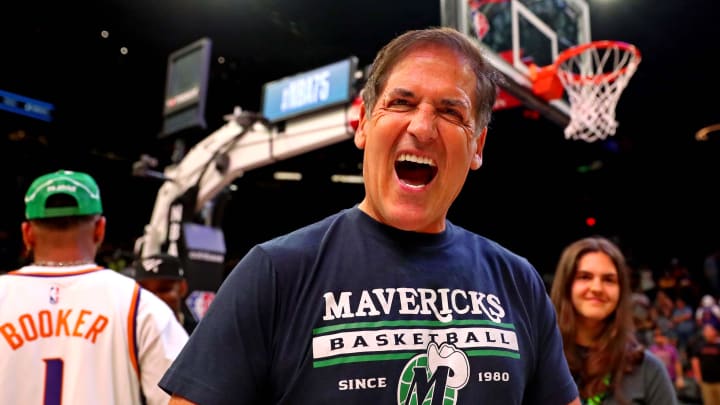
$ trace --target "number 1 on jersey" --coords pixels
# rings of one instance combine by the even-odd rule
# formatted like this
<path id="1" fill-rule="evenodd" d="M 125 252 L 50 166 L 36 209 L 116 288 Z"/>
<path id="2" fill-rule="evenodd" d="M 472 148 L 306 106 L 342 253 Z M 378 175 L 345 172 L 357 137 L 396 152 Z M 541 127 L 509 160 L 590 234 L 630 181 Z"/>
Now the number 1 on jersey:
<path id="1" fill-rule="evenodd" d="M 63 372 L 63 360 L 58 358 L 52 358 L 50 359 L 43 359 L 46 365 L 44 391 L 44 400 L 43 405 L 60 405 L 61 403 Z"/>

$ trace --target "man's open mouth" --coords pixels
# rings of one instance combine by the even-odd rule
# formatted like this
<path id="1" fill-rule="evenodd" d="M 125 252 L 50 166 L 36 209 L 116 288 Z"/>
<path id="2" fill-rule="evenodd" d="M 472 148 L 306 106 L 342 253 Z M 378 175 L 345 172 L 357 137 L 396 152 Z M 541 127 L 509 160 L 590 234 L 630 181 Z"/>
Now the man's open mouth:
<path id="1" fill-rule="evenodd" d="M 401 154 L 395 163 L 395 168 L 398 178 L 404 183 L 408 185 L 417 187 L 427 185 L 433 180 L 437 173 L 437 167 L 434 161 L 428 158 L 409 154 Z"/>

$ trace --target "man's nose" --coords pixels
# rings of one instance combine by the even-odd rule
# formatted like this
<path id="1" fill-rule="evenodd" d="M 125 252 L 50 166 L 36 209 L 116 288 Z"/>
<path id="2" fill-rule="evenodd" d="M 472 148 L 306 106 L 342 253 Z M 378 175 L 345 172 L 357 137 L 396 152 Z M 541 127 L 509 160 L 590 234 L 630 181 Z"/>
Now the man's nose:
<path id="1" fill-rule="evenodd" d="M 424 104 L 419 104 L 411 116 L 411 121 L 408 126 L 408 132 L 417 138 L 420 142 L 429 142 L 435 139 L 438 135 L 436 117 L 437 119 L 437 113 L 434 107 Z"/>

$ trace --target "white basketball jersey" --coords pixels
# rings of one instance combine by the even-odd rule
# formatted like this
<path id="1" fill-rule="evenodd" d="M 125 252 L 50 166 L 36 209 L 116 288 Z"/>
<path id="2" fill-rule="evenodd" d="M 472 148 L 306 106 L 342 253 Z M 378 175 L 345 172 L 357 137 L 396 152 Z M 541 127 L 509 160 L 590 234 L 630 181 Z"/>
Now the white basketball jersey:
<path id="1" fill-rule="evenodd" d="M 0 404 L 47 405 L 141 405 L 141 388 L 147 405 L 167 404 L 169 396 L 158 387 L 157 383 L 189 337 L 167 305 L 155 295 L 139 287 L 134 280 L 111 270 L 92 265 L 60 268 L 31 266 L 0 276 Z"/>

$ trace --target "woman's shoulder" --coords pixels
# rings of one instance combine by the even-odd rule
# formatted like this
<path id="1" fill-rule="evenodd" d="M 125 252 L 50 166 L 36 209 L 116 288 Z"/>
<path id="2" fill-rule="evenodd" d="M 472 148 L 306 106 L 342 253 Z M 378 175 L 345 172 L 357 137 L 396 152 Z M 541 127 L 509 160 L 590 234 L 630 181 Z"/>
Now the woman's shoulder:
<path id="1" fill-rule="evenodd" d="M 645 370 L 642 372 L 665 372 L 666 369 L 664 364 L 661 359 L 648 348 L 643 350 L 643 358 L 639 366 Z"/>

